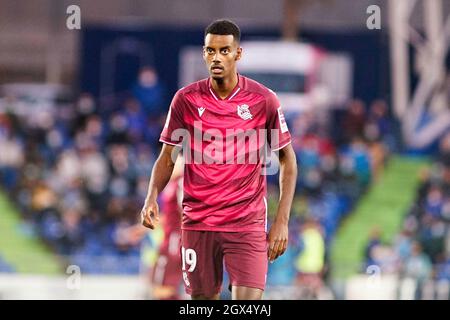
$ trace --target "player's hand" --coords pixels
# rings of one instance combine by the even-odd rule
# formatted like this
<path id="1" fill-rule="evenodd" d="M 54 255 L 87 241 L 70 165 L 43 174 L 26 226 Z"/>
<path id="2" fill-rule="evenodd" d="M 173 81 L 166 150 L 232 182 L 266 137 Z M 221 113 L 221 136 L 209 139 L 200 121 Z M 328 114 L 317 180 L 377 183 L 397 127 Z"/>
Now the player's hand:
<path id="1" fill-rule="evenodd" d="M 268 236 L 268 254 L 269 262 L 272 262 L 280 256 L 286 251 L 288 242 L 288 224 L 284 222 L 276 221 L 272 224 Z"/>
<path id="2" fill-rule="evenodd" d="M 153 229 L 155 228 L 156 224 L 159 220 L 159 209 L 158 205 L 156 201 L 146 201 L 145 205 L 141 211 L 141 217 L 142 225 L 148 228 Z"/>

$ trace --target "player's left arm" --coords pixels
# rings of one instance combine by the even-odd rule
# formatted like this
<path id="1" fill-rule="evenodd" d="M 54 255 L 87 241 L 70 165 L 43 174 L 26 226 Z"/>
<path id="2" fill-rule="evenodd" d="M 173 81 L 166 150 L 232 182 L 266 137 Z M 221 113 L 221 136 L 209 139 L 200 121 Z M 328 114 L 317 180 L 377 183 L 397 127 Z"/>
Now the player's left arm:
<path id="1" fill-rule="evenodd" d="M 297 176 L 297 166 L 295 153 L 290 143 L 279 150 L 280 173 L 279 177 L 280 189 L 280 196 L 277 213 L 268 235 L 268 242 L 269 248 L 268 253 L 269 261 L 273 261 L 280 256 L 286 251 L 288 243 L 288 227 L 289 217 L 295 191 Z"/>

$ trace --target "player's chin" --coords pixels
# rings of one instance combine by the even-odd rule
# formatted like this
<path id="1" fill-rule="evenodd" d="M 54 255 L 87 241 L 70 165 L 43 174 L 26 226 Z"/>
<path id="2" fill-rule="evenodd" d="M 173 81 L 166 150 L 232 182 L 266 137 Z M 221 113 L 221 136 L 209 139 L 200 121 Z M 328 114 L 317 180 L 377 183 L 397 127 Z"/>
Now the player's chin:
<path id="1" fill-rule="evenodd" d="M 224 79 L 224 75 L 222 74 L 210 73 L 211 78 L 214 80 L 220 80 Z"/>

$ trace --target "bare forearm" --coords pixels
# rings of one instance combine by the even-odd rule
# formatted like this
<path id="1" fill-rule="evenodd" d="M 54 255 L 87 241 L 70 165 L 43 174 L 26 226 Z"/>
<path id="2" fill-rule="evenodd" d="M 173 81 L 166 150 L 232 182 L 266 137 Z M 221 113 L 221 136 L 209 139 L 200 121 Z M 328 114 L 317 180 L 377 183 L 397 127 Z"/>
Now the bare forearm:
<path id="1" fill-rule="evenodd" d="M 286 223 L 288 222 L 293 199 L 295 191 L 297 176 L 297 166 L 294 152 L 290 146 L 289 150 L 284 150 L 280 155 L 280 177 L 279 181 L 280 185 L 280 196 L 277 214 L 275 220 Z"/>
<path id="2" fill-rule="evenodd" d="M 296 185 L 297 169 L 295 154 L 290 143 L 289 145 L 280 150 L 280 196 L 277 214 L 268 234 L 268 240 L 269 244 L 268 255 L 269 261 L 273 262 L 276 259 L 286 251 L 288 244 L 289 233 L 288 226 L 290 212 Z"/>

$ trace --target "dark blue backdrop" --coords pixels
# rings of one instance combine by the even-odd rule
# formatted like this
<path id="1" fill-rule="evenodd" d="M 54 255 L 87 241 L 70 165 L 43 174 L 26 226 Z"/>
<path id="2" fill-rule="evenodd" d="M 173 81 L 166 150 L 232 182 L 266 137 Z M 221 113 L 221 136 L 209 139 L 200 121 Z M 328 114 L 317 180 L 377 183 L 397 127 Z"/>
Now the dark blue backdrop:
<path id="1" fill-rule="evenodd" d="M 83 29 L 81 46 L 80 63 L 81 67 L 79 88 L 83 91 L 92 92 L 97 98 L 99 95 L 101 51 L 113 43 L 130 43 L 137 41 L 145 43 L 148 53 L 141 62 L 154 65 L 162 82 L 168 88 L 169 98 L 177 90 L 178 76 L 179 52 L 182 47 L 188 45 L 199 45 L 199 55 L 203 41 L 203 28 L 152 27 L 135 29 L 99 26 L 91 26 Z M 389 57 L 388 36 L 381 31 L 347 32 L 314 32 L 302 30 L 302 35 L 304 40 L 314 43 L 330 51 L 344 51 L 352 55 L 354 61 L 353 90 L 354 96 L 362 99 L 368 103 L 374 99 L 380 97 L 390 100 L 389 89 Z M 115 91 L 125 91 L 136 79 L 139 66 L 139 59 L 128 54 L 126 50 L 121 53 L 116 61 L 116 73 L 113 80 Z M 258 37 L 280 38 L 279 30 L 259 30 L 243 29 L 242 40 Z"/>

